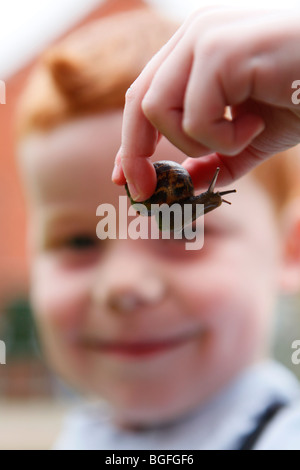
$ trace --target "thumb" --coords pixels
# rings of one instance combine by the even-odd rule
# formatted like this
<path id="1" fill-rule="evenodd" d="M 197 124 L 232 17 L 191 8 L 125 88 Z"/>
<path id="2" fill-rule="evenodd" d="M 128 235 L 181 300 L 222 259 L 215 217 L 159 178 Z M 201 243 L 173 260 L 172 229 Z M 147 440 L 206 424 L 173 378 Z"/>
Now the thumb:
<path id="1" fill-rule="evenodd" d="M 207 189 L 217 168 L 220 167 L 220 171 L 218 177 L 217 186 L 222 187 L 231 184 L 263 162 L 268 156 L 264 158 L 260 155 L 256 155 L 248 150 L 246 149 L 236 156 L 226 156 L 218 153 L 214 153 L 197 159 L 192 158 L 188 158 L 183 162 L 183 166 L 187 169 L 191 176 L 195 189 Z"/>

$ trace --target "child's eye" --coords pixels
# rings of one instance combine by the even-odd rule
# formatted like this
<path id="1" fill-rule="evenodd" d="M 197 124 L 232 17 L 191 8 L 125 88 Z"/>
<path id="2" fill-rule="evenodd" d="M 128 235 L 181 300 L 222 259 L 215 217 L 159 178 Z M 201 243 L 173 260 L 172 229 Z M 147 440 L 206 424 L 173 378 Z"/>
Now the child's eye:
<path id="1" fill-rule="evenodd" d="M 63 245 L 68 248 L 81 251 L 93 248 L 97 245 L 97 239 L 91 236 L 87 235 L 76 235 L 72 237 L 71 237 L 65 241 Z"/>
<path id="2" fill-rule="evenodd" d="M 72 268 L 73 269 L 79 269 L 87 266 L 92 265 L 98 261 L 100 256 L 102 255 L 103 247 L 98 238 L 92 234 L 91 235 L 82 233 L 67 235 L 57 240 L 51 240 L 45 248 L 45 250 L 51 255 L 66 269 Z"/>

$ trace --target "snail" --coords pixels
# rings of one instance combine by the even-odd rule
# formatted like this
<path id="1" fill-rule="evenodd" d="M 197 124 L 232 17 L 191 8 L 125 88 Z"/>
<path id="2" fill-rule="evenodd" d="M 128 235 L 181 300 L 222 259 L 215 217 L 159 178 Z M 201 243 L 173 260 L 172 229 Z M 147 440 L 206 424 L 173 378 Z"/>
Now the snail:
<path id="1" fill-rule="evenodd" d="M 163 204 L 170 206 L 177 203 L 182 207 L 186 204 L 192 204 L 191 218 L 190 222 L 194 221 L 199 215 L 205 214 L 217 208 L 224 202 L 231 205 L 230 201 L 223 200 L 222 196 L 231 193 L 235 193 L 237 190 L 230 190 L 219 192 L 214 192 L 215 187 L 220 168 L 217 168 L 212 180 L 207 191 L 198 195 L 194 195 L 194 188 L 191 177 L 187 170 L 181 165 L 172 161 L 159 161 L 154 163 L 154 167 L 157 175 L 157 184 L 154 194 L 146 200 L 140 203 L 146 207 L 146 211 L 140 214 L 149 216 L 156 215 L 151 206 L 155 204 L 160 206 Z M 137 204 L 131 197 L 126 183 L 125 187 L 132 205 Z M 199 214 L 196 206 L 200 204 L 204 204 L 204 210 Z M 160 230 L 163 230 L 161 217 L 158 221 Z M 180 227 L 181 231 L 184 227 L 183 217 L 182 216 Z M 175 230 L 174 225 L 171 221 L 170 230 Z"/>

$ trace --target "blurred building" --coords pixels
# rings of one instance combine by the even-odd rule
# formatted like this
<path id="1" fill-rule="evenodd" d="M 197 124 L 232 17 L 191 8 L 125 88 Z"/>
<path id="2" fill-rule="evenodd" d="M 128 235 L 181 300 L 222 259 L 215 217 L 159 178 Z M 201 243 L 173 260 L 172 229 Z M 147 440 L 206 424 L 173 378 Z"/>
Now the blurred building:
<path id="1" fill-rule="evenodd" d="M 51 377 L 40 355 L 34 330 L 28 297 L 29 282 L 26 249 L 26 207 L 20 183 L 15 157 L 14 126 L 14 116 L 17 103 L 27 78 L 38 57 L 6 79 L 6 104 L 0 104 L 0 251 L 0 339 L 6 341 L 7 351 L 7 364 L 0 369 L 0 395 L 13 397 L 52 394 Z M 66 30 L 62 36 L 56 38 L 56 42 L 72 31 L 93 20 L 116 12 L 133 8 L 142 8 L 146 5 L 140 0 L 107 0 L 70 29 Z"/>

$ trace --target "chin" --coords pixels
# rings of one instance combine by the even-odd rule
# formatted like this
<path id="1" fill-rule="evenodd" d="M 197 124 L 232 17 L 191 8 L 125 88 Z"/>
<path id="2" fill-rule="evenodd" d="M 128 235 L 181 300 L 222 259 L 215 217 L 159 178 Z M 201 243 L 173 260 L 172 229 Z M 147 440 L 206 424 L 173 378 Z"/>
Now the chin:
<path id="1" fill-rule="evenodd" d="M 170 393 L 168 400 L 157 400 L 151 399 L 145 400 L 136 400 L 135 402 L 123 400 L 114 403 L 111 396 L 106 398 L 111 408 L 114 418 L 114 420 L 119 426 L 129 428 L 140 428 L 161 427 L 176 421 L 179 420 L 195 410 L 202 403 L 199 403 L 199 398 L 193 402 L 185 401 L 184 402 L 183 397 L 178 397 L 176 400 L 172 399 L 172 394 Z"/>
<path id="2" fill-rule="evenodd" d="M 145 429 L 153 427 L 161 427 L 178 419 L 182 415 L 178 415 L 178 409 L 176 415 L 172 412 L 167 413 L 162 409 L 158 407 L 149 407 L 146 409 L 126 409 L 122 410 L 118 409 L 114 409 L 114 421 L 119 427 L 131 429 Z"/>

